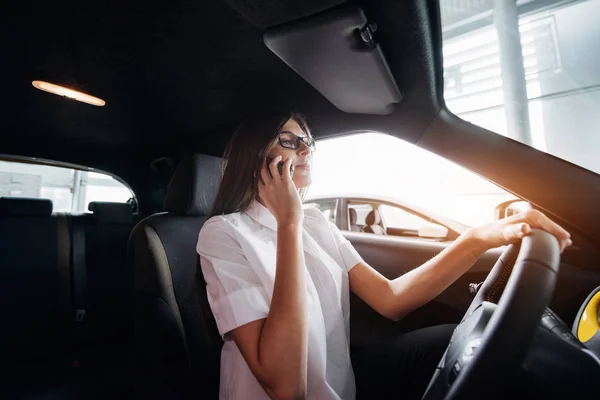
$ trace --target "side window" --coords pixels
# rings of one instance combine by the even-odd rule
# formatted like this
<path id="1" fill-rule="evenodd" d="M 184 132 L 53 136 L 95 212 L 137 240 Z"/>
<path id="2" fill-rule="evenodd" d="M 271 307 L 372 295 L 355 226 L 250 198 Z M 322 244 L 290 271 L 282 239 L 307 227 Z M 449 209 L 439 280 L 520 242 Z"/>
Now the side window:
<path id="1" fill-rule="evenodd" d="M 505 201 L 517 198 L 499 187 L 462 167 L 417 146 L 390 135 L 374 132 L 367 132 L 320 140 L 317 144 L 318 151 L 313 154 L 313 181 L 307 194 L 313 198 L 326 197 L 334 197 L 341 198 L 350 193 L 358 197 L 373 198 L 385 197 L 392 203 L 406 204 L 409 213 L 412 205 L 418 208 L 421 215 L 435 215 L 437 220 L 441 217 L 449 220 L 455 230 L 460 231 L 494 221 L 496 206 Z M 394 220 L 388 224 L 415 228 L 417 221 L 397 211 L 386 216 Z M 357 208 L 357 225 L 364 225 L 366 215 L 363 201 L 363 208 Z"/>
<path id="2" fill-rule="evenodd" d="M 428 221 L 416 215 L 410 213 L 400 208 L 382 204 L 379 208 L 383 222 L 388 229 L 391 228 L 407 231 L 414 231 L 418 232 L 419 228 L 429 223 Z"/>
<path id="3" fill-rule="evenodd" d="M 86 210 L 89 202 L 94 201 L 121 202 L 124 203 L 133 197 L 131 190 L 113 177 L 106 174 L 91 172 L 82 172 L 82 182 L 87 186 L 86 191 L 84 205 Z"/>
<path id="4" fill-rule="evenodd" d="M 328 200 L 312 201 L 306 204 L 313 205 L 320 210 L 328 221 L 336 224 L 337 208 L 337 199 L 326 199 Z"/>
<path id="5" fill-rule="evenodd" d="M 53 212 L 69 213 L 76 214 L 88 212 L 88 206 L 90 202 L 95 201 L 120 202 L 124 203 L 135 197 L 132 191 L 122 183 L 110 175 L 99 173 L 43 164 L 36 164 L 8 161 L 0 161 L 0 197 L 49 198 L 53 203 Z"/>

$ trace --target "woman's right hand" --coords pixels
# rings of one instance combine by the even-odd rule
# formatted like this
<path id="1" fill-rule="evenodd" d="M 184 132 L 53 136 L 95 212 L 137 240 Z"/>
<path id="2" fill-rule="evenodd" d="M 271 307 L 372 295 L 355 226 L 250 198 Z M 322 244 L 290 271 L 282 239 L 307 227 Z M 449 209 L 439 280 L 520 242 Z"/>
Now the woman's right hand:
<path id="1" fill-rule="evenodd" d="M 304 217 L 301 199 L 293 181 L 291 176 L 292 158 L 288 157 L 283 166 L 283 175 L 279 175 L 278 164 L 283 158 L 280 156 L 276 156 L 269 165 L 265 159 L 261 173 L 261 180 L 259 180 L 258 188 L 259 196 L 263 203 L 274 216 L 277 221 L 279 226 L 286 225 L 301 225 Z"/>

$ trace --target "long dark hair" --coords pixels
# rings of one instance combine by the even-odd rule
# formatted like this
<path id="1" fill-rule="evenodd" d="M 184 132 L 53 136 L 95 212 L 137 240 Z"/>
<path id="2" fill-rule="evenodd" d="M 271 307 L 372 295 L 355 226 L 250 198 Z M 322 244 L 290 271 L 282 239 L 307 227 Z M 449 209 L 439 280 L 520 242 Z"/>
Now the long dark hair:
<path id="1" fill-rule="evenodd" d="M 224 173 L 209 217 L 226 214 L 246 211 L 258 196 L 258 182 L 263 162 L 272 143 L 276 140 L 284 125 L 290 120 L 294 120 L 306 134 L 311 135 L 304 117 L 299 114 L 291 112 L 279 112 L 256 114 L 247 118 L 239 125 L 229 142 L 223 155 L 224 163 Z M 306 190 L 301 188 L 300 193 L 303 198 Z"/>

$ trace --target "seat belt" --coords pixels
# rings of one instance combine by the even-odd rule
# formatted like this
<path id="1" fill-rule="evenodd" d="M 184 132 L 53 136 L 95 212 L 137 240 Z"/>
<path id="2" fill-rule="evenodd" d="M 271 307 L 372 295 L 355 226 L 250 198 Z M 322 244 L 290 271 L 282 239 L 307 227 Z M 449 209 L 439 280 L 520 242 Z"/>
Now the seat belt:
<path id="1" fill-rule="evenodd" d="M 87 307 L 87 287 L 86 264 L 85 235 L 85 227 L 81 224 L 73 224 L 73 244 L 72 249 L 74 294 L 75 322 L 79 323 L 84 321 Z"/>
<path id="2" fill-rule="evenodd" d="M 65 324 L 69 324 L 71 320 L 72 312 L 71 280 L 70 265 L 71 244 L 69 230 L 69 225 L 68 216 L 64 214 L 56 214 L 57 224 L 58 267 L 59 285 L 59 299 L 63 317 Z"/>
<path id="3" fill-rule="evenodd" d="M 82 367 L 80 358 L 82 350 L 85 344 L 85 326 L 88 301 L 86 266 L 85 233 L 85 228 L 83 224 L 78 221 L 80 223 L 72 223 L 72 270 L 74 314 L 73 317 L 74 328 L 73 365 L 76 368 Z"/>

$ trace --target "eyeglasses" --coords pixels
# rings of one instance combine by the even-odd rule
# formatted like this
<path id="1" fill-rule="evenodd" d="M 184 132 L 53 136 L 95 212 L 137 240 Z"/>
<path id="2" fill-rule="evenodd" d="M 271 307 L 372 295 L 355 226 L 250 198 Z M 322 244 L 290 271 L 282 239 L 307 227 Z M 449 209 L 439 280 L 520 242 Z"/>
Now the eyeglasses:
<path id="1" fill-rule="evenodd" d="M 282 147 L 290 149 L 296 149 L 300 148 L 300 143 L 302 142 L 307 145 L 312 152 L 316 151 L 316 146 L 315 142 L 313 138 L 309 136 L 303 136 L 305 137 L 298 136 L 290 132 L 283 132 L 279 134 L 279 142 Z"/>

